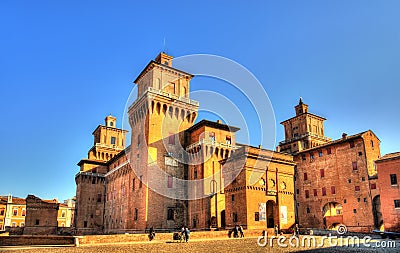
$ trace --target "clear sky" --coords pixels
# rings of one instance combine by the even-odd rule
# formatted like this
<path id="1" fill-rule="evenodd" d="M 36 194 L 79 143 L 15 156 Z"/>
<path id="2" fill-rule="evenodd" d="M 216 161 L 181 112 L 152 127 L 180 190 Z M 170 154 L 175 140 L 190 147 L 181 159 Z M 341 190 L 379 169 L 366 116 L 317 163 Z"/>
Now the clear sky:
<path id="1" fill-rule="evenodd" d="M 0 1 L 0 106 L 2 110 L 0 152 L 1 168 L 0 195 L 9 194 L 24 197 L 30 193 L 40 197 L 66 199 L 75 195 L 74 175 L 78 172 L 77 162 L 87 156 L 87 152 L 93 144 L 92 132 L 109 112 L 121 119 L 127 98 L 133 86 L 132 82 L 145 65 L 162 50 L 165 36 L 167 52 L 174 56 L 203 53 L 219 55 L 235 60 L 250 70 L 265 87 L 273 106 L 277 122 L 277 140 L 283 140 L 283 129 L 278 123 L 294 115 L 293 107 L 301 96 L 312 112 L 328 118 L 325 124 L 326 135 L 335 139 L 343 133 L 354 134 L 371 128 L 380 138 L 382 154 L 400 150 L 399 144 L 400 72 L 400 1 L 348 1 L 306 1 L 97 1 Z M 199 78 L 192 83 L 200 86 L 208 80 Z"/>

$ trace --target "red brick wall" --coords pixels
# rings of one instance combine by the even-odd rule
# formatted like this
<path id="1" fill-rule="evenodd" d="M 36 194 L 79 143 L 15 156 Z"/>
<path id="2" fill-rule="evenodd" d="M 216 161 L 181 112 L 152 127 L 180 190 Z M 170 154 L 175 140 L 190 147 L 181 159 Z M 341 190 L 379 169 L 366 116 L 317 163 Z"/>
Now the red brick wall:
<path id="1" fill-rule="evenodd" d="M 400 183 L 400 158 L 397 159 L 382 161 L 376 163 L 379 177 L 378 176 L 378 181 L 380 189 L 382 193 L 380 196 L 381 204 L 381 209 L 385 230 L 390 231 L 400 231 L 400 208 L 395 208 L 394 204 L 394 200 L 400 200 L 400 195 L 399 184 L 395 185 L 391 185 L 390 174 L 394 174 L 397 175 L 397 179 Z"/>

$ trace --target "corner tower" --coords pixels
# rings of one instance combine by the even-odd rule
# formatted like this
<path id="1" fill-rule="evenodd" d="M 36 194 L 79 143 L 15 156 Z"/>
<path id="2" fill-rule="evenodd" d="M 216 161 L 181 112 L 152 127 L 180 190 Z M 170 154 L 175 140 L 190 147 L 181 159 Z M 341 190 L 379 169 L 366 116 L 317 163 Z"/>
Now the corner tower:
<path id="1" fill-rule="evenodd" d="M 134 180 L 142 184 L 133 193 L 133 207 L 137 212 L 137 219 L 127 226 L 137 229 L 142 229 L 153 226 L 157 228 L 176 228 L 187 223 L 187 205 L 185 201 L 178 200 L 186 193 L 184 187 L 178 184 L 179 179 L 186 179 L 185 166 L 181 161 L 185 155 L 183 151 L 184 141 L 184 131 L 192 126 L 197 116 L 198 102 L 190 99 L 189 93 L 190 87 L 190 81 L 193 75 L 174 68 L 172 62 L 173 57 L 161 52 L 155 59 L 151 61 L 138 76 L 134 82 L 138 87 L 138 97 L 128 110 L 130 125 L 132 129 L 130 160 L 130 164 L 134 172 Z"/>
<path id="2" fill-rule="evenodd" d="M 308 112 L 308 105 L 304 103 L 300 97 L 299 104 L 295 106 L 295 114 L 296 116 L 284 121 L 280 123 L 284 126 L 285 134 L 285 140 L 279 143 L 279 148 L 281 152 L 290 153 L 296 153 L 305 149 L 311 148 L 328 142 L 332 140 L 324 135 L 324 122 L 326 119 L 317 115 Z"/>

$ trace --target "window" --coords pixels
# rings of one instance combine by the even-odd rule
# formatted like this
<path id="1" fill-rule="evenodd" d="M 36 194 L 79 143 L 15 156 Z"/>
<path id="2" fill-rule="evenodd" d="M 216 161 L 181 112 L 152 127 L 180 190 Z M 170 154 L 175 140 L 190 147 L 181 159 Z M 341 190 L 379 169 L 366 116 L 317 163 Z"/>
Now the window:
<path id="1" fill-rule="evenodd" d="M 330 155 L 331 153 L 331 148 L 327 148 L 327 154 Z"/>
<path id="2" fill-rule="evenodd" d="M 197 168 L 194 168 L 194 179 L 197 179 Z"/>
<path id="3" fill-rule="evenodd" d="M 238 217 L 236 212 L 234 212 L 233 215 L 233 222 L 237 222 L 238 221 Z"/>
<path id="4" fill-rule="evenodd" d="M 209 135 L 210 142 L 211 141 L 216 141 L 215 137 L 215 133 L 214 132 L 210 132 Z"/>
<path id="5" fill-rule="evenodd" d="M 98 193 L 97 196 L 97 201 L 98 203 L 102 202 L 102 198 L 101 193 Z"/>
<path id="6" fill-rule="evenodd" d="M 336 190 L 335 186 L 331 186 L 331 194 L 336 194 Z"/>
<path id="7" fill-rule="evenodd" d="M 169 208 L 167 212 L 167 220 L 174 220 L 174 210 L 171 208 Z"/>
<path id="8" fill-rule="evenodd" d="M 314 154 L 312 153 L 310 153 L 310 159 L 313 160 L 314 158 Z"/>
<path id="9" fill-rule="evenodd" d="M 323 154 L 322 150 L 319 150 L 318 152 L 320 158 L 321 156 L 322 158 Z"/>
<path id="10" fill-rule="evenodd" d="M 310 208 L 308 206 L 306 209 L 307 214 L 308 213 L 310 213 Z"/>
<path id="11" fill-rule="evenodd" d="M 355 191 L 360 191 L 360 186 L 355 186 Z"/>
<path id="12" fill-rule="evenodd" d="M 18 209 L 13 209 L 13 216 L 17 216 L 18 214 Z"/>
<path id="13" fill-rule="evenodd" d="M 138 210 L 139 209 L 135 208 L 134 216 L 134 220 L 138 220 Z"/>
<path id="14" fill-rule="evenodd" d="M 362 200 L 359 198 L 357 198 L 357 202 L 360 202 Z"/>
<path id="15" fill-rule="evenodd" d="M 358 152 L 358 155 L 361 156 L 362 156 L 362 152 Z"/>
<path id="16" fill-rule="evenodd" d="M 326 196 L 326 189 L 324 186 L 322 189 L 322 196 Z"/>
<path id="17" fill-rule="evenodd" d="M 143 176 L 140 176 L 139 179 L 140 180 L 139 183 L 139 188 L 143 188 L 142 187 L 143 182 L 142 184 Z"/>
<path id="18" fill-rule="evenodd" d="M 400 200 L 394 200 L 394 207 L 396 208 L 400 208 Z"/>
<path id="19" fill-rule="evenodd" d="M 395 174 L 390 174 L 390 179 L 391 185 L 397 185 L 398 184 L 397 179 L 397 175 Z"/>
<path id="20" fill-rule="evenodd" d="M 40 224 L 40 220 L 38 219 L 36 219 L 35 224 L 35 225 L 39 225 Z M 84 227 L 86 227 L 85 225 Z"/>
<path id="21" fill-rule="evenodd" d="M 115 137 L 111 137 L 111 144 L 114 145 L 116 144 L 116 138 Z"/>
<path id="22" fill-rule="evenodd" d="M 231 144 L 231 136 L 226 136 L 226 144 Z"/>
<path id="23" fill-rule="evenodd" d="M 357 213 L 357 210 L 355 209 L 353 209 L 353 213 Z"/>
<path id="24" fill-rule="evenodd" d="M 113 122 L 110 122 L 110 126 L 114 126 Z"/>
<path id="25" fill-rule="evenodd" d="M 173 177 L 172 176 L 168 176 L 168 188 L 172 188 L 173 186 Z"/>
<path id="26" fill-rule="evenodd" d="M 259 212 L 255 212 L 255 221 L 259 221 Z"/>
<path id="27" fill-rule="evenodd" d="M 365 181 L 365 177 L 362 177 L 362 181 Z"/>
<path id="28" fill-rule="evenodd" d="M 296 194 L 299 194 L 299 189 L 296 189 Z"/>
<path id="29" fill-rule="evenodd" d="M 374 148 L 374 143 L 372 139 L 371 142 L 371 147 Z"/>
<path id="30" fill-rule="evenodd" d="M 136 178 L 132 179 L 132 191 L 136 190 L 135 189 L 135 179 Z"/>
<path id="31" fill-rule="evenodd" d="M 308 176 L 307 173 L 304 173 L 304 181 L 308 180 Z"/>
<path id="32" fill-rule="evenodd" d="M 22 209 L 22 216 L 26 216 L 26 209 Z"/>
<path id="33" fill-rule="evenodd" d="M 175 135 L 171 133 L 170 134 L 168 140 L 168 144 L 171 145 L 175 145 Z"/>
<path id="34" fill-rule="evenodd" d="M 376 183 L 372 183 L 371 185 L 371 189 L 376 189 Z"/>
<path id="35" fill-rule="evenodd" d="M 86 229 L 87 225 L 87 221 L 84 221 L 84 226 Z"/>
<path id="36" fill-rule="evenodd" d="M 233 194 L 232 193 L 231 198 L 232 202 L 236 201 L 235 200 L 235 195 Z"/>
<path id="37" fill-rule="evenodd" d="M 353 170 L 354 171 L 358 170 L 357 163 L 358 162 L 352 162 L 352 166 Z"/>
<path id="38" fill-rule="evenodd" d="M 320 174 L 321 178 L 325 177 L 324 169 L 320 169 Z"/>
<path id="39" fill-rule="evenodd" d="M 345 203 L 347 203 L 347 200 L 345 199 L 342 201 Z"/>
<path id="40" fill-rule="evenodd" d="M 352 182 L 351 179 L 348 179 L 348 183 L 351 183 Z"/>
<path id="41" fill-rule="evenodd" d="M 305 198 L 309 198 L 309 190 L 305 190 Z"/>
<path id="42" fill-rule="evenodd" d="M 64 211 L 62 211 L 62 215 L 60 216 L 65 217 L 66 216 L 66 212 Z"/>
<path id="43" fill-rule="evenodd" d="M 1 209 L 0 211 L 0 215 L 3 216 L 4 214 L 4 209 Z"/>
<path id="44" fill-rule="evenodd" d="M 303 154 L 302 155 L 302 160 L 305 161 L 306 160 L 306 156 Z"/>
<path id="45" fill-rule="evenodd" d="M 317 189 L 313 189 L 313 195 L 315 196 L 319 195 L 317 193 Z"/>
<path id="46" fill-rule="evenodd" d="M 140 147 L 141 142 L 140 133 L 137 138 L 137 147 Z"/>
<path id="47" fill-rule="evenodd" d="M 350 144 L 350 148 L 354 148 L 355 146 L 354 141 L 352 140 L 348 143 Z"/>
<path id="48" fill-rule="evenodd" d="M 363 201 L 366 202 L 367 202 L 367 198 L 364 198 Z"/>

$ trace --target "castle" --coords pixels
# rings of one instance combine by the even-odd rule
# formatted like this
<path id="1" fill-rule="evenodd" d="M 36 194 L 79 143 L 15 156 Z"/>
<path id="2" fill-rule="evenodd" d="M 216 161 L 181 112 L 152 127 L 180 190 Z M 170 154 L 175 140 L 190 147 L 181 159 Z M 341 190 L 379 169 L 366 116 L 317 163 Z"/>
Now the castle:
<path id="1" fill-rule="evenodd" d="M 304 227 L 332 227 L 342 223 L 350 226 L 353 231 L 363 231 L 380 225 L 379 197 L 374 162 L 380 155 L 378 138 L 370 131 L 351 136 L 343 135 L 342 139 L 333 141 L 324 135 L 323 118 L 308 112 L 308 106 L 301 100 L 295 108 L 296 116 L 283 122 L 285 130 L 285 140 L 280 143 L 277 151 L 237 143 L 235 133 L 241 129 L 216 121 L 202 120 L 195 124 L 198 113 L 199 102 L 190 99 L 190 81 L 194 76 L 173 67 L 172 56 L 161 53 L 147 65 L 134 81 L 138 88 L 138 97 L 129 108 L 128 113 L 131 130 L 131 144 L 126 148 L 126 137 L 127 131 L 117 128 L 116 118 L 110 115 L 105 118 L 105 125 L 99 125 L 94 132 L 94 144 L 88 153 L 88 158 L 79 161 L 80 170 L 75 177 L 77 186 L 75 224 L 79 234 L 142 232 L 151 227 L 160 230 L 170 231 L 186 225 L 193 229 L 230 228 L 238 224 L 248 229 L 273 229 L 277 224 L 280 229 L 288 229 L 298 222 Z"/>

